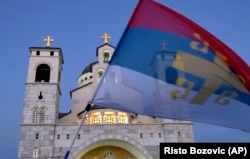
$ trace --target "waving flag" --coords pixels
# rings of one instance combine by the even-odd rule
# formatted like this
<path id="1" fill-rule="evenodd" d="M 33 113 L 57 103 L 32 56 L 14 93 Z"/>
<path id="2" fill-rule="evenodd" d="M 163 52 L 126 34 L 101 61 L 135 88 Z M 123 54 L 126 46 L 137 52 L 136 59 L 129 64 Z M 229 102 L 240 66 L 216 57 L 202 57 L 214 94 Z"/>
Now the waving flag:
<path id="1" fill-rule="evenodd" d="M 138 4 L 118 45 L 103 78 L 98 87 L 91 101 L 93 104 L 124 111 L 156 117 L 175 119 L 207 123 L 233 128 L 239 129 L 250 132 L 250 70 L 248 65 L 232 50 L 211 34 L 201 27 L 185 17 L 161 4 L 151 0 L 141 0 Z"/>

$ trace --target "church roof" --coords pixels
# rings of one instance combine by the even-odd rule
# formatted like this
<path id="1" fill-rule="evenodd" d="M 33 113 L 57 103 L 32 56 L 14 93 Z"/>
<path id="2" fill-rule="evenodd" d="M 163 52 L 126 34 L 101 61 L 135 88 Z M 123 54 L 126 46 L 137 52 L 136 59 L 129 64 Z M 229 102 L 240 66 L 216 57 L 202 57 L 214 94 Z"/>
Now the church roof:
<path id="1" fill-rule="evenodd" d="M 73 92 L 83 88 L 84 87 L 85 87 L 93 83 L 94 82 L 89 82 L 91 83 L 88 83 L 77 88 L 70 91 L 70 96 L 72 99 L 72 94 Z"/>
<path id="2" fill-rule="evenodd" d="M 99 48 L 103 47 L 103 46 L 107 45 L 115 49 L 116 48 L 108 43 L 106 43 L 102 45 L 98 47 L 97 46 L 96 52 L 96 56 L 98 56 L 98 52 Z"/>

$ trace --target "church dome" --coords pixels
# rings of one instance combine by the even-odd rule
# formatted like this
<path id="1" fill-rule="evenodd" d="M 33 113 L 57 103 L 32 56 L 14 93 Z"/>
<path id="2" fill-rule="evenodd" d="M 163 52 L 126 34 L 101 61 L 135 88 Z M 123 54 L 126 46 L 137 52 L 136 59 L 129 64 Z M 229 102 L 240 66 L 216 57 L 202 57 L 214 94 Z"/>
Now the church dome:
<path id="1" fill-rule="evenodd" d="M 93 69 L 92 71 L 93 65 L 94 65 L 98 63 L 98 61 L 94 62 L 90 63 L 92 64 L 87 65 L 77 79 L 79 87 L 80 86 L 82 86 L 91 82 L 92 80 L 93 75 L 92 73 Z"/>
<path id="2" fill-rule="evenodd" d="M 82 71 L 81 75 L 85 74 L 86 73 L 92 72 L 92 66 L 97 63 L 98 63 L 98 61 L 94 61 L 96 62 L 93 62 L 85 67 L 86 68 Z"/>

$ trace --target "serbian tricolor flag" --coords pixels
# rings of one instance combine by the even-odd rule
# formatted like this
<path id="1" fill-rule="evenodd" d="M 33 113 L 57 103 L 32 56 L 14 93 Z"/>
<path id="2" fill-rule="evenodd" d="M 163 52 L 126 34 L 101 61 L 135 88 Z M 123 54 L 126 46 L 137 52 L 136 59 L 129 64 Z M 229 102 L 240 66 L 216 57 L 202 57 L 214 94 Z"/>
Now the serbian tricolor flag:
<path id="1" fill-rule="evenodd" d="M 91 102 L 95 105 L 148 116 L 213 124 L 242 130 L 250 132 L 250 71 L 249 67 L 236 53 L 210 33 L 184 16 L 161 4 L 152 0 L 140 0 L 133 14 L 123 35 L 120 40 L 103 78 L 93 96 Z"/>

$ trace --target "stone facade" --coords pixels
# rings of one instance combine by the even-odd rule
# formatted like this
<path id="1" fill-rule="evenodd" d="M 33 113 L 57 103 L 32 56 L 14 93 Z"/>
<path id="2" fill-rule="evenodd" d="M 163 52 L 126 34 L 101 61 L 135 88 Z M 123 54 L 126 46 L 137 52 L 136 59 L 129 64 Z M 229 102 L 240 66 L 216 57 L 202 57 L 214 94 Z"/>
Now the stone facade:
<path id="1" fill-rule="evenodd" d="M 67 113 L 59 113 L 59 98 L 61 93 L 60 86 L 60 79 L 63 61 L 63 56 L 61 48 L 41 47 L 34 47 L 30 48 L 30 56 L 27 81 L 26 84 L 26 93 L 23 112 L 23 119 L 21 125 L 21 134 L 18 157 L 20 159 L 36 158 L 45 159 L 51 159 L 62 158 L 70 145 L 80 122 L 82 117 L 83 106 L 87 104 L 93 93 L 115 49 L 113 46 L 106 42 L 97 48 L 96 56 L 99 57 L 97 61 L 90 64 L 86 67 L 78 78 L 78 88 L 73 89 L 70 93 L 72 102 L 71 111 Z M 76 139 L 69 157 L 73 159 L 92 159 L 107 158 L 154 159 L 159 158 L 159 143 L 164 142 L 193 142 L 192 122 L 156 118 L 108 109 L 99 108 L 91 109 L 85 118 L 84 123 L 76 137 Z"/>

